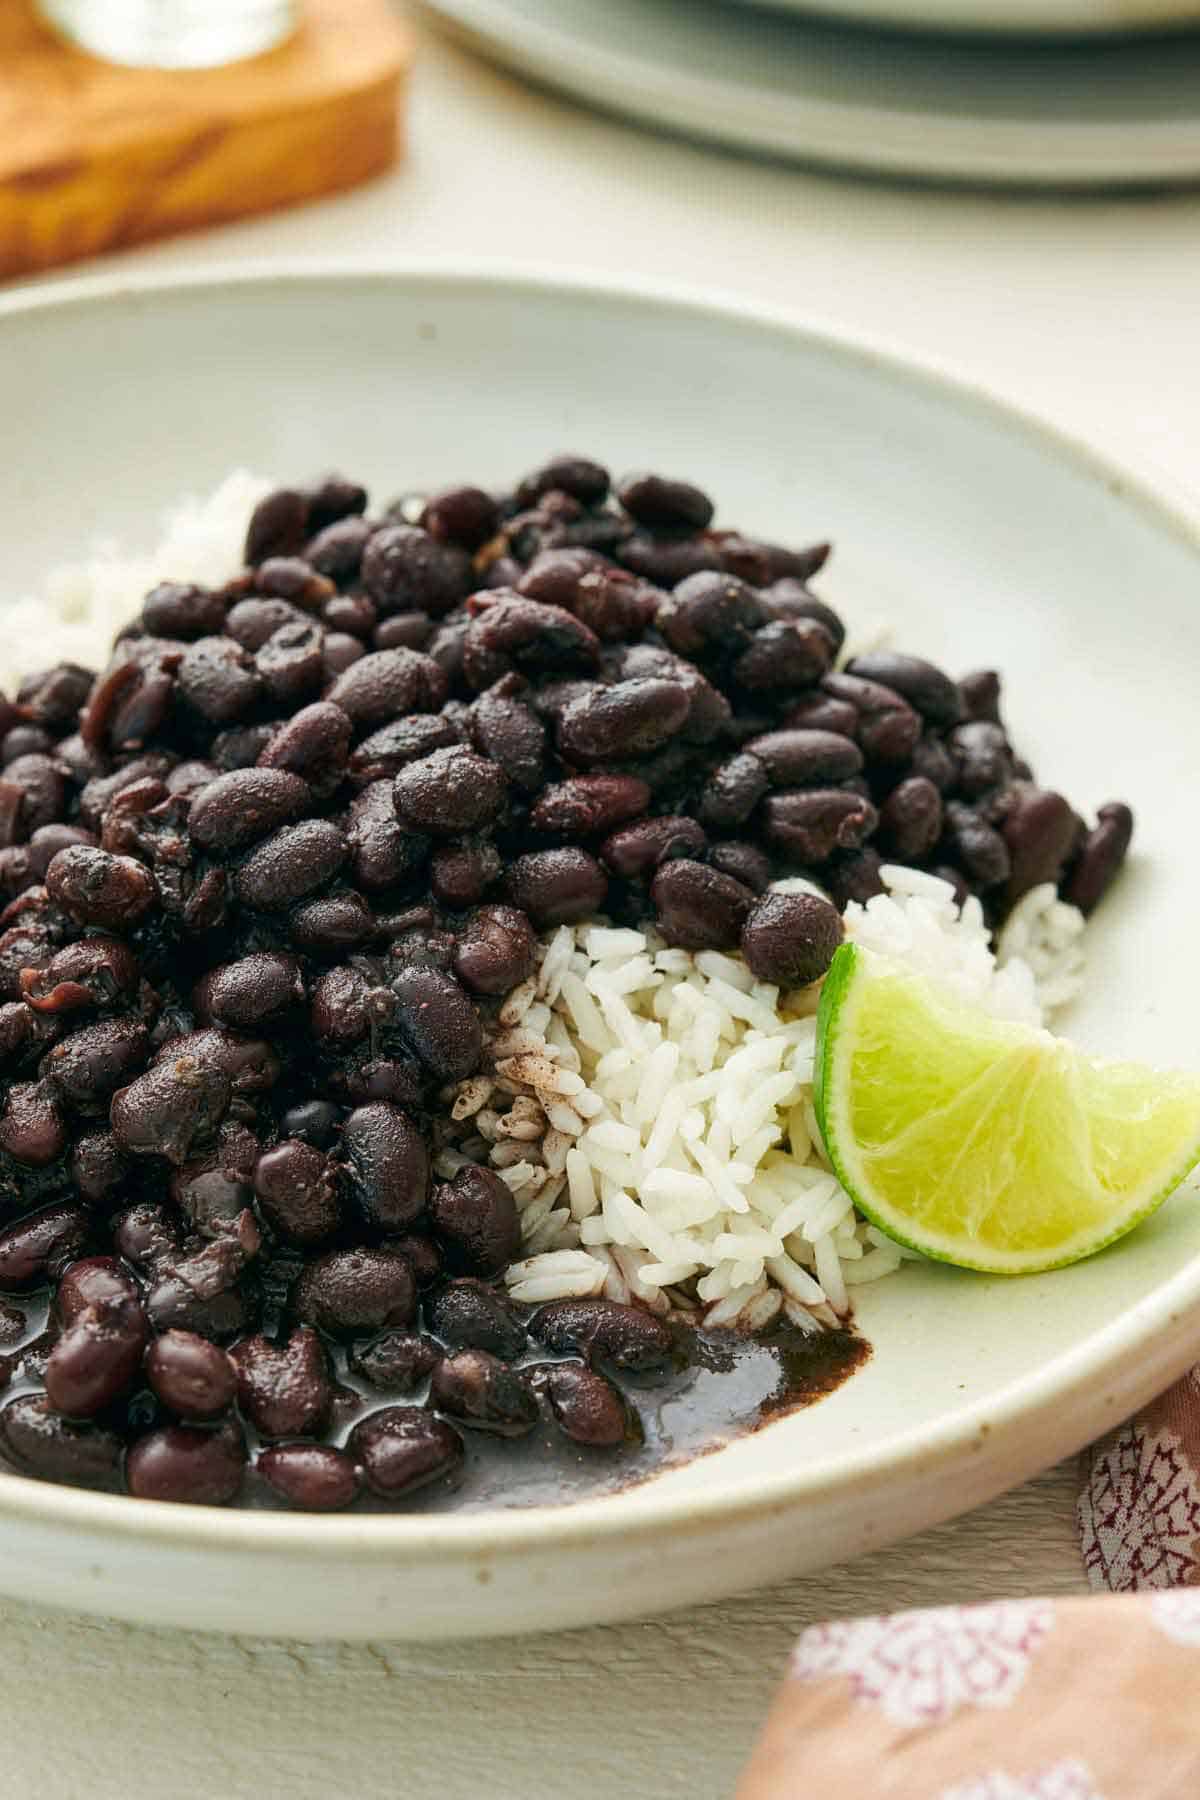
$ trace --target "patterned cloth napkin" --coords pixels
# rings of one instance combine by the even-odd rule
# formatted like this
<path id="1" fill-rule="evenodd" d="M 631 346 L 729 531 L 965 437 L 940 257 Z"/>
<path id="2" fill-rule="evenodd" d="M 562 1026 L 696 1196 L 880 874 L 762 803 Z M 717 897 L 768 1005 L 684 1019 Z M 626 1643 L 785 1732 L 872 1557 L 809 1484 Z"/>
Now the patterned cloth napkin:
<path id="1" fill-rule="evenodd" d="M 817 1625 L 801 1637 L 786 1681 L 737 1793 L 742 1800 L 1079 1800 L 1200 1800 L 1200 1369 L 1199 1365 L 1149 1407 L 1082 1453 L 1077 1513 L 1081 1548 L 1088 1580 L 1105 1598 L 1007 1601 L 971 1607 L 947 1607 Z"/>
<path id="2" fill-rule="evenodd" d="M 738 1800 L 1146 1800 L 1194 1800 L 1200 1790 L 1200 1590 L 1182 1590 L 1061 1600 L 1011 1600 L 970 1607 L 947 1607 L 817 1625 L 805 1632 L 794 1653 L 790 1672 L 738 1789 Z"/>

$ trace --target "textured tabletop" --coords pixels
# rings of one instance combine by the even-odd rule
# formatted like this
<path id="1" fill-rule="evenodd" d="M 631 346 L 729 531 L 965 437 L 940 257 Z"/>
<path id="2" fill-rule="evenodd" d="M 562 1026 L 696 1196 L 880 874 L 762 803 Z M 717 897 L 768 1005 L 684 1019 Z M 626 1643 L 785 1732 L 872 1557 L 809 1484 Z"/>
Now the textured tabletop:
<path id="1" fill-rule="evenodd" d="M 934 357 L 1086 436 L 1130 464 L 1194 489 L 1200 478 L 1200 356 L 1194 324 L 1200 265 L 1200 197 L 1065 201 L 913 190 L 806 175 L 663 140 L 575 110 L 428 40 L 416 79 L 409 158 L 394 175 L 342 200 L 154 248 L 105 267 L 167 268 L 299 255 L 501 257 L 719 286 Z M 969 1517 L 851 1566 L 723 1605 L 626 1626 L 482 1645 L 312 1647 L 154 1632 L 0 1605 L 0 1662 L 5 1700 L 4 1793 L 36 1788 L 40 1800 L 341 1800 L 436 1793 L 438 1800 L 554 1794 L 562 1800 L 678 1795 L 701 1800 L 727 1795 L 797 1630 L 812 1618 L 923 1603 L 1084 1588 L 1072 1529 L 1073 1471 L 1065 1466 Z"/>

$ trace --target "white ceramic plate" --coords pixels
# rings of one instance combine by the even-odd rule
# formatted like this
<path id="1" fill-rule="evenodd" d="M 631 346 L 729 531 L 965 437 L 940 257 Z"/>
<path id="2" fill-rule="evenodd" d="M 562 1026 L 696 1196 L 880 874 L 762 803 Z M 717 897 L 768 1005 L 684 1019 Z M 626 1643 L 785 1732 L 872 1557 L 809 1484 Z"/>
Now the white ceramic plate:
<path id="1" fill-rule="evenodd" d="M 1089 1045 L 1168 1061 L 1196 1059 L 1194 999 L 1200 968 L 1194 917 L 1200 846 L 1180 810 L 1200 759 L 1200 722 L 1187 657 L 1200 581 L 1200 537 L 1187 520 L 1048 430 L 927 371 L 738 306 L 508 276 L 430 272 L 305 274 L 145 285 L 117 281 L 0 298 L 4 581 L 16 590 L 101 531 L 152 542 L 157 510 L 187 489 L 206 491 L 236 462 L 287 478 L 338 464 L 389 490 L 463 475 L 501 481 L 567 444 L 623 465 L 661 466 L 712 486 L 729 520 L 802 542 L 830 532 L 839 546 L 822 591 L 848 611 L 892 614 L 900 642 L 961 670 L 987 662 L 1006 671 L 1012 725 L 1040 771 L 1085 807 L 1127 796 L 1140 814 L 1136 857 L 1091 934 L 1092 985 L 1073 1022 Z M 148 1504 L 0 1477 L 0 1591 L 141 1620 L 318 1637 L 475 1635 L 614 1619 L 713 1597 L 852 1556 L 975 1505 L 1102 1432 L 1184 1369 L 1200 1341 L 1200 1213 L 1193 1188 L 1118 1249 L 1061 1274 L 1007 1283 L 917 1264 L 862 1294 L 861 1322 L 876 1351 L 869 1365 L 824 1402 L 623 1495 L 565 1508 L 469 1516 L 305 1518 Z"/>
<path id="2" fill-rule="evenodd" d="M 1200 20 L 1200 10 L 1193 0 L 726 0 L 727 4 L 748 5 L 808 15 L 816 13 L 857 23 L 880 24 L 896 29 L 979 34 L 1010 37 L 1108 37 L 1187 28 Z"/>
<path id="3" fill-rule="evenodd" d="M 1024 47 L 869 34 L 810 19 L 703 0 L 429 0 L 431 10 L 466 40 L 524 75 L 608 110 L 666 129 L 759 152 L 856 170 L 945 180 L 1077 187 L 1158 184 L 1200 179 L 1200 37 L 1103 44 Z M 905 0 L 844 0 L 851 9 L 899 6 Z"/>

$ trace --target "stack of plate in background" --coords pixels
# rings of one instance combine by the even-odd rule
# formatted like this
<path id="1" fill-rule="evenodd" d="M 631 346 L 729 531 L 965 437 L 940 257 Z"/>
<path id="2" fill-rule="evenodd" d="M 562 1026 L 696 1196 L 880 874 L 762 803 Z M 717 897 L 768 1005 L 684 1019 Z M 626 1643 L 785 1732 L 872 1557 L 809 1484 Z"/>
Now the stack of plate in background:
<path id="1" fill-rule="evenodd" d="M 604 108 L 664 128 L 749 150 L 866 172 L 941 180 L 1069 187 L 1154 187 L 1200 180 L 1200 0 L 772 0 L 768 8 L 753 0 L 426 0 L 431 10 L 459 36 L 522 74 Z"/>

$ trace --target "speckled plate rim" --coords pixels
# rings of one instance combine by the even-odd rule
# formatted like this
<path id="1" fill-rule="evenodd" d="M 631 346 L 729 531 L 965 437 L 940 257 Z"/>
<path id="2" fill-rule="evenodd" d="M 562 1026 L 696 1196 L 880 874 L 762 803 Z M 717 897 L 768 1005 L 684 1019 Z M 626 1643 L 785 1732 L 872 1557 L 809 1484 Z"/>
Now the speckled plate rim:
<path id="1" fill-rule="evenodd" d="M 961 1470 L 986 1446 L 994 1458 L 1004 1449 L 1004 1472 L 971 1490 L 972 1504 L 1013 1485 L 1111 1428 L 1192 1364 L 1200 1334 L 1200 1255 L 1193 1256 L 1173 1277 L 1063 1355 L 985 1400 L 950 1412 L 935 1425 L 897 1434 L 863 1450 L 826 1457 L 786 1473 L 736 1480 L 705 1493 L 657 1493 L 655 1479 L 599 1500 L 455 1516 L 385 1515 L 323 1517 L 218 1509 L 91 1493 L 6 1473 L 0 1481 L 0 1518 L 100 1534 L 122 1542 L 262 1558 L 332 1553 L 350 1563 L 419 1564 L 436 1557 L 499 1559 L 551 1548 L 651 1542 L 664 1534 L 688 1534 L 723 1523 L 763 1521 L 795 1504 L 882 1491 L 906 1476 L 924 1480 Z M 712 316 L 896 378 L 1018 435 L 1068 465 L 1200 558 L 1200 509 L 1164 478 L 1151 484 L 1065 431 L 930 359 L 917 360 L 876 337 L 841 333 L 725 292 L 501 262 L 303 259 L 269 268 L 233 262 L 215 274 L 207 270 L 92 277 L 35 286 L 0 295 L 0 344 L 7 319 L 120 301 L 147 305 L 176 294 L 218 296 L 243 288 L 336 287 L 347 282 L 496 290 L 542 297 L 563 293 L 669 312 Z M 963 1509 L 948 1486 L 936 1512 L 926 1507 L 924 1523 L 933 1524 Z"/>

